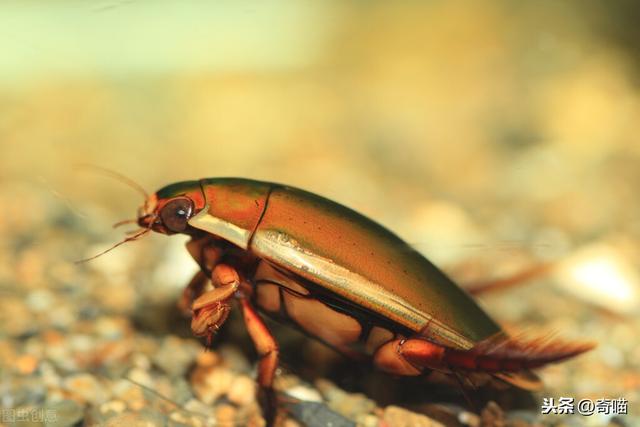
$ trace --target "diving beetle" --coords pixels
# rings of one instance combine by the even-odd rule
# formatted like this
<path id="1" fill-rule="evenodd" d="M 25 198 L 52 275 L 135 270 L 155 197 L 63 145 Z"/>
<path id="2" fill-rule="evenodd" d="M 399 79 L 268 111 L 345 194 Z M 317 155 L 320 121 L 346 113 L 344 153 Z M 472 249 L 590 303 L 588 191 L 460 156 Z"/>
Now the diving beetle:
<path id="1" fill-rule="evenodd" d="M 273 422 L 276 410 L 273 383 L 278 361 L 278 345 L 260 315 L 289 324 L 352 358 L 369 360 L 382 371 L 401 376 L 418 376 L 435 372 L 463 378 L 481 374 L 523 388 L 533 389 L 541 384 L 530 369 L 575 356 L 592 348 L 591 343 L 566 343 L 553 340 L 510 337 L 477 304 L 470 296 L 422 255 L 393 233 L 372 220 L 334 201 L 290 186 L 239 178 L 207 178 L 168 185 L 147 198 L 138 213 L 137 224 L 145 229 L 140 234 L 151 230 L 168 235 L 181 233 L 191 236 L 186 248 L 201 268 L 183 292 L 180 305 L 191 312 L 193 334 L 210 339 L 227 319 L 233 299 L 239 303 L 246 327 L 259 355 L 258 370 L 258 398 L 268 425 Z M 214 287 L 206 290 L 209 279 Z"/>

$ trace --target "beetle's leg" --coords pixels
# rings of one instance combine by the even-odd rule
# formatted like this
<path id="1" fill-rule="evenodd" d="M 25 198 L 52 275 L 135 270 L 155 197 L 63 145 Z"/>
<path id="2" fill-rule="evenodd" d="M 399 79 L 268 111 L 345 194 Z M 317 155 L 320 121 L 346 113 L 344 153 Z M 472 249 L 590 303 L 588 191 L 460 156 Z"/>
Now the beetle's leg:
<path id="1" fill-rule="evenodd" d="M 188 251 L 192 257 L 201 268 L 194 276 L 184 290 L 181 298 L 178 304 L 178 308 L 185 314 L 191 314 L 191 308 L 194 300 L 201 296 L 205 288 L 208 276 L 204 271 L 213 271 L 214 267 L 221 260 L 223 253 L 223 249 L 214 245 L 207 239 L 191 239 L 186 245 Z"/>
<path id="2" fill-rule="evenodd" d="M 191 308 L 194 300 L 202 294 L 205 286 L 208 279 L 206 275 L 203 271 L 199 270 L 194 276 L 189 283 L 184 289 L 181 297 L 178 303 L 178 308 L 186 315 L 191 315 Z"/>
<path id="3" fill-rule="evenodd" d="M 206 271 L 212 271 L 214 267 L 221 259 L 224 253 L 224 249 L 218 246 L 217 242 L 207 238 L 200 238 L 202 239 L 191 240 L 187 242 L 186 247 L 189 253 L 202 269 Z"/>
<path id="4" fill-rule="evenodd" d="M 473 283 L 469 283 L 464 286 L 464 289 L 472 295 L 479 295 L 495 291 L 503 290 L 512 287 L 518 286 L 539 278 L 543 277 L 551 272 L 556 266 L 556 264 L 552 262 L 547 262 L 519 271 L 516 273 L 506 277 L 485 281 L 480 281 Z"/>
<path id="5" fill-rule="evenodd" d="M 211 339 L 227 318 L 230 310 L 229 302 L 240 285 L 240 278 L 236 270 L 227 264 L 217 264 L 213 270 L 212 275 L 212 281 L 214 285 L 214 289 L 204 293 L 195 300 L 192 305 L 193 314 L 191 326 L 193 333 L 197 336 L 207 336 L 207 343 L 210 344 Z"/>
<path id="6" fill-rule="evenodd" d="M 258 369 L 258 399 L 262 408 L 263 414 L 268 426 L 272 425 L 275 418 L 277 406 L 273 385 L 274 378 L 278 362 L 279 349 L 277 343 L 258 313 L 246 298 L 240 298 L 240 302 L 246 327 L 253 342 L 260 358 Z"/>
<path id="7" fill-rule="evenodd" d="M 445 372 L 449 371 L 448 367 L 444 359 L 446 349 L 441 346 L 420 338 L 411 338 L 409 339 L 393 339 L 380 346 L 374 354 L 373 359 L 374 364 L 380 369 L 386 372 L 398 375 L 407 376 L 412 376 L 421 375 L 425 368 Z"/>
<path id="8" fill-rule="evenodd" d="M 373 355 L 373 364 L 379 369 L 385 372 L 392 374 L 404 376 L 416 376 L 422 374 L 422 370 L 411 364 L 408 360 L 404 358 L 401 351 L 403 343 L 407 341 L 400 339 L 392 339 L 379 347 Z"/>

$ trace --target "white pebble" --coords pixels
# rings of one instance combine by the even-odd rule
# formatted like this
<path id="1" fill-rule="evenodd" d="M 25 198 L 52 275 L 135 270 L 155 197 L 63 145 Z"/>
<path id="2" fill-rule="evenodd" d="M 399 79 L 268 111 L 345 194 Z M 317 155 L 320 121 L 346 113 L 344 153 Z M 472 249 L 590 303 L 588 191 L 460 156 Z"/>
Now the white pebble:
<path id="1" fill-rule="evenodd" d="M 297 385 L 286 390 L 286 394 L 294 398 L 302 401 L 319 402 L 323 401 L 322 397 L 318 391 L 312 388 L 302 385 Z"/>

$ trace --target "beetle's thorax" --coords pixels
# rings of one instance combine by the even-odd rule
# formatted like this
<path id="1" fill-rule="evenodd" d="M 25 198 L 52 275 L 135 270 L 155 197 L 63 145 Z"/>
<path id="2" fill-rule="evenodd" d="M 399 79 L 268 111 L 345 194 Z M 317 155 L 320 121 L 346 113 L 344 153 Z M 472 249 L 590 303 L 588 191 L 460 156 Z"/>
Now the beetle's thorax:
<path id="1" fill-rule="evenodd" d="M 249 249 L 252 237 L 266 209 L 271 188 L 269 184 L 239 179 L 204 179 L 200 181 L 206 203 L 205 207 L 196 215 L 188 221 L 191 226 L 207 232 L 226 240 L 243 249 Z"/>

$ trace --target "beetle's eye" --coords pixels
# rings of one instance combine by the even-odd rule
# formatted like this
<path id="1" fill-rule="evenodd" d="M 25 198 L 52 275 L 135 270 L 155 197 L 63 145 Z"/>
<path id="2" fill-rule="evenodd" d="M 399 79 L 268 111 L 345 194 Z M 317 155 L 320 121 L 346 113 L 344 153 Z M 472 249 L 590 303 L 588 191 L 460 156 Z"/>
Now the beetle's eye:
<path id="1" fill-rule="evenodd" d="M 193 211 L 193 204 L 191 200 L 187 198 L 177 198 L 167 203 L 160 211 L 160 217 L 164 225 L 172 232 L 181 232 L 185 230 L 187 226 L 187 222 L 191 216 Z"/>

